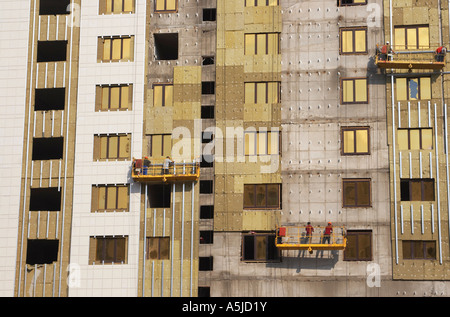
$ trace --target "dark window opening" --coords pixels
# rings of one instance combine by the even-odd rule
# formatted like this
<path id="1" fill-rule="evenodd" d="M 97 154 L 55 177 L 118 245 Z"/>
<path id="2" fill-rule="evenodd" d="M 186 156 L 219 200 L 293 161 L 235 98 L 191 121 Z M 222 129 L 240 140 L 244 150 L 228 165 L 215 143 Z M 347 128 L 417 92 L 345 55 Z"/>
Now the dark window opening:
<path id="1" fill-rule="evenodd" d="M 200 163 L 200 167 L 213 167 L 214 163 L 214 155 L 202 155 L 202 161 Z"/>
<path id="2" fill-rule="evenodd" d="M 58 256 L 59 240 L 32 239 L 27 241 L 27 247 L 26 264 L 32 265 L 39 264 L 50 264 L 57 261 Z"/>
<path id="3" fill-rule="evenodd" d="M 244 235 L 243 238 L 242 248 L 243 246 L 242 255 L 243 255 L 242 259 L 245 261 L 274 261 L 279 260 L 280 254 L 278 250 L 275 245 L 275 235 L 269 234 L 253 234 L 249 235 Z"/>
<path id="4" fill-rule="evenodd" d="M 63 158 L 64 138 L 62 137 L 55 137 L 53 138 L 34 138 L 33 141 L 32 160 L 42 160 L 61 159 Z"/>
<path id="5" fill-rule="evenodd" d="M 212 194 L 213 192 L 213 181 L 211 180 L 200 180 L 200 193 L 203 194 Z"/>
<path id="6" fill-rule="evenodd" d="M 214 106 L 201 106 L 201 119 L 214 119 L 215 111 Z"/>
<path id="7" fill-rule="evenodd" d="M 167 33 L 165 34 L 154 34 L 155 60 L 178 60 L 178 33 Z"/>
<path id="8" fill-rule="evenodd" d="M 214 205 L 202 205 L 204 206 L 200 206 L 200 219 L 213 219 L 214 215 Z"/>
<path id="9" fill-rule="evenodd" d="M 202 286 L 203 287 L 198 287 L 198 297 L 210 297 L 210 287 L 206 287 Z"/>
<path id="10" fill-rule="evenodd" d="M 66 61 L 67 49 L 67 41 L 38 41 L 37 58 L 37 62 L 49 62 Z"/>
<path id="11" fill-rule="evenodd" d="M 35 89 L 35 111 L 60 110 L 64 110 L 65 106 L 65 88 L 48 88 L 44 89 Z"/>
<path id="12" fill-rule="evenodd" d="M 205 66 L 210 65 L 214 65 L 215 63 L 215 61 L 214 56 L 204 56 L 202 60 L 202 65 Z"/>
<path id="13" fill-rule="evenodd" d="M 213 132 L 211 131 L 206 131 L 202 133 L 202 143 L 210 143 L 213 139 Z"/>
<path id="14" fill-rule="evenodd" d="M 39 15 L 57 15 L 70 14 L 69 6 L 70 4 L 70 0 L 40 0 L 39 11 Z"/>
<path id="15" fill-rule="evenodd" d="M 215 92 L 215 82 L 213 81 L 209 81 L 211 82 L 202 82 L 202 94 L 214 94 Z"/>
<path id="16" fill-rule="evenodd" d="M 206 230 L 208 231 L 200 231 L 200 244 L 213 244 L 213 241 L 214 231 Z"/>
<path id="17" fill-rule="evenodd" d="M 170 185 L 158 184 L 156 185 L 152 185 L 148 186 L 148 195 L 149 207 L 152 208 L 169 208 L 170 206 L 170 196 L 171 192 Z"/>
<path id="18" fill-rule="evenodd" d="M 199 257 L 199 270 L 202 271 L 212 271 L 213 269 L 213 258 L 212 256 L 210 257 Z"/>
<path id="19" fill-rule="evenodd" d="M 57 187 L 51 187 L 49 188 L 31 188 L 30 195 L 30 204 L 29 211 L 57 211 L 61 210 L 61 191 L 59 191 Z"/>
<path id="20" fill-rule="evenodd" d="M 205 8 L 207 9 L 203 9 L 203 21 L 216 21 L 216 8 Z"/>

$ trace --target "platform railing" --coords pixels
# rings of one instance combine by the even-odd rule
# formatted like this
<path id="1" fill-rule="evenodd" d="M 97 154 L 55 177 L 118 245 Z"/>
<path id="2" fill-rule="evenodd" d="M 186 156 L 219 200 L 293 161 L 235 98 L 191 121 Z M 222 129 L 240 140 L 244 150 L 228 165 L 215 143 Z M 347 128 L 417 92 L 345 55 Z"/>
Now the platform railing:
<path id="1" fill-rule="evenodd" d="M 180 163 L 175 162 L 170 164 L 168 166 L 162 163 L 152 163 L 147 166 L 144 165 L 143 161 L 134 160 L 132 170 L 132 177 L 136 180 L 161 180 L 165 181 L 171 179 L 181 179 L 186 178 L 195 179 L 199 177 L 200 169 L 200 165 L 198 162 Z"/>

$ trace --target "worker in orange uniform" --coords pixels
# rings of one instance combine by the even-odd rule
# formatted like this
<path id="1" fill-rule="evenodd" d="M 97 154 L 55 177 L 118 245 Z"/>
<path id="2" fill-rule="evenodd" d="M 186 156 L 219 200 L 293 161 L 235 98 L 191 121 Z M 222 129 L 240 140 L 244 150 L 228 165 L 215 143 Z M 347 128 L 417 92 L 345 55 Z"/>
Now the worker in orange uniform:
<path id="1" fill-rule="evenodd" d="M 314 231 L 314 229 L 312 225 L 311 226 L 311 222 L 308 222 L 306 227 L 305 227 L 307 239 L 307 242 L 310 244 L 312 240 L 312 234 Z"/>
<path id="2" fill-rule="evenodd" d="M 324 242 L 324 245 L 327 240 L 329 244 L 330 243 L 330 239 L 331 235 L 333 232 L 332 223 L 330 222 L 328 222 L 328 224 L 325 229 L 324 233 L 323 244 Z"/>

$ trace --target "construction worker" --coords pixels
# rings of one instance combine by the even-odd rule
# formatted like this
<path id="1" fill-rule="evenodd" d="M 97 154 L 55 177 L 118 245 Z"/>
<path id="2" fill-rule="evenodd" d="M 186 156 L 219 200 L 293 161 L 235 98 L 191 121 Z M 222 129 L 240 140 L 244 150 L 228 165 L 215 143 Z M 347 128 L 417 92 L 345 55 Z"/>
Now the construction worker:
<path id="1" fill-rule="evenodd" d="M 324 245 L 327 240 L 329 244 L 330 243 L 330 239 L 331 235 L 333 232 L 332 223 L 330 222 L 328 222 L 328 224 L 325 229 L 324 234 L 323 241 Z"/>
<path id="2" fill-rule="evenodd" d="M 307 239 L 307 242 L 310 244 L 312 240 L 312 234 L 314 231 L 314 229 L 312 225 L 311 226 L 311 222 L 308 222 L 306 227 L 305 227 Z"/>
<path id="3" fill-rule="evenodd" d="M 439 62 L 443 62 L 444 60 L 444 59 L 446 52 L 446 48 L 443 46 L 436 48 L 436 61 Z"/>
<path id="4" fill-rule="evenodd" d="M 148 167 L 149 168 L 151 163 L 147 156 L 146 155 L 143 161 L 143 175 L 147 175 L 148 171 Z"/>
<path id="5" fill-rule="evenodd" d="M 163 167 L 164 171 L 164 174 L 169 174 L 169 166 L 174 163 L 173 162 L 170 158 L 168 155 L 164 161 Z"/>

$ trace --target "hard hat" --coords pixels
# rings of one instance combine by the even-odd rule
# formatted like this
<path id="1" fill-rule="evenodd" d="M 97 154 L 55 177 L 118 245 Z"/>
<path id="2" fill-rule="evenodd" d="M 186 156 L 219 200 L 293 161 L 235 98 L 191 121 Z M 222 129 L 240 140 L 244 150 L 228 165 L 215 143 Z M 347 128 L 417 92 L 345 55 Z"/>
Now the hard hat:
<path id="1" fill-rule="evenodd" d="M 333 223 L 329 222 L 327 223 L 330 225 Z"/>

